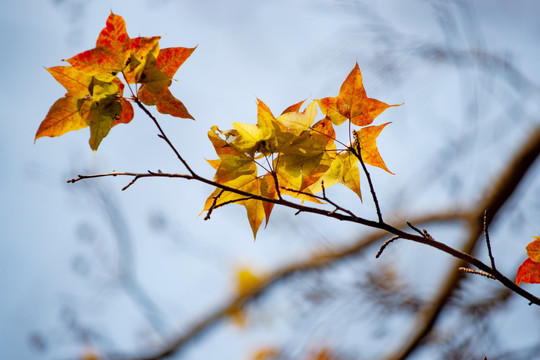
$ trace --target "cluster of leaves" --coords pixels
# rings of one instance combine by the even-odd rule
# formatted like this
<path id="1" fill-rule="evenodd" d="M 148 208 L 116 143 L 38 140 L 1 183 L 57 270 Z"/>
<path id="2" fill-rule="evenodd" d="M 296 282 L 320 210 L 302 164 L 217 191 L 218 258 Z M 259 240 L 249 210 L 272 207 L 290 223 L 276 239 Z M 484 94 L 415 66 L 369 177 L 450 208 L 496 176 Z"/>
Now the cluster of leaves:
<path id="1" fill-rule="evenodd" d="M 116 124 L 127 124 L 133 119 L 134 111 L 130 102 L 136 99 L 149 106 L 156 105 L 159 112 L 182 118 L 192 118 L 181 101 L 174 97 L 169 89 L 174 74 L 195 49 L 179 47 L 159 49 L 160 36 L 130 38 L 127 33 L 124 19 L 120 16 L 111 13 L 106 22 L 106 26 L 99 34 L 95 48 L 81 53 L 66 60 L 71 66 L 55 66 L 47 69 L 56 80 L 68 91 L 65 96 L 54 103 L 37 131 L 35 139 L 46 136 L 53 137 L 60 136 L 70 131 L 90 127 L 90 148 L 96 152 L 102 140 Z M 139 84 L 136 97 L 133 91 L 131 99 L 123 96 L 125 85 L 119 78 L 120 74 L 128 85 Z"/>
<path id="2" fill-rule="evenodd" d="M 518 285 L 522 283 L 526 283 L 535 284 L 540 283 L 540 237 L 534 236 L 533 237 L 535 240 L 529 243 L 526 248 L 528 257 L 521 265 L 518 270 L 516 278 L 516 282 Z"/>
<path id="3" fill-rule="evenodd" d="M 258 196 L 276 200 L 285 195 L 304 201 L 320 203 L 322 199 L 314 195 L 337 183 L 342 183 L 356 193 L 361 198 L 359 160 L 390 172 L 381 157 L 376 145 L 376 138 L 388 123 L 377 126 L 369 126 L 379 114 L 391 106 L 378 100 L 367 97 L 360 70 L 357 63 L 343 83 L 337 97 L 328 97 L 312 101 L 301 111 L 304 100 L 287 108 L 276 118 L 262 100 L 257 101 L 257 124 L 233 123 L 234 129 L 223 131 L 214 125 L 208 135 L 220 159 L 208 161 L 216 170 L 214 182 Z M 273 207 L 273 203 L 217 188 L 208 198 L 203 211 L 208 211 L 232 202 L 245 206 L 254 237 L 265 217 L 267 225 Z M 349 138 L 348 145 L 336 139 L 334 127 L 345 123 L 363 127 L 353 131 L 355 142 Z M 325 117 L 316 122 L 317 104 Z"/>
<path id="4" fill-rule="evenodd" d="M 392 105 L 367 97 L 360 70 L 357 63 L 343 82 L 337 97 L 328 97 L 312 101 L 301 111 L 305 100 L 291 105 L 276 118 L 262 100 L 257 101 L 257 124 L 233 123 L 233 129 L 222 131 L 216 125 L 207 133 L 220 159 L 208 161 L 216 171 L 212 184 L 218 186 L 208 198 L 203 209 L 210 214 L 214 209 L 234 202 L 245 207 L 254 238 L 264 218 L 267 224 L 275 203 L 289 204 L 282 199 L 285 194 L 299 200 L 318 203 L 329 202 L 334 205 L 325 195 L 325 189 L 340 183 L 354 191 L 361 200 L 359 164 L 368 164 L 390 172 L 379 154 L 376 139 L 387 123 L 380 125 L 371 125 L 376 117 Z M 123 17 L 110 13 L 104 29 L 100 32 L 95 47 L 66 60 L 71 65 L 51 67 L 46 70 L 67 90 L 66 95 L 55 102 L 38 129 L 35 138 L 60 136 L 70 131 L 90 127 L 90 144 L 92 150 L 96 151 L 102 140 L 116 124 L 129 123 L 135 117 L 131 101 L 141 107 L 159 126 L 154 118 L 143 105 L 156 106 L 159 112 L 177 117 L 193 119 L 181 101 L 175 98 L 169 90 L 174 74 L 196 48 L 176 47 L 159 49 L 159 36 L 129 38 Z M 540 236 L 527 246 L 528 259 L 518 269 L 516 283 L 540 283 Z M 248 272 L 240 272 L 239 290 L 241 294 L 251 291 L 262 280 Z M 348 124 L 348 142 L 337 141 L 334 126 Z M 177 153 L 192 175 L 183 177 L 201 180 Z M 316 121 L 318 107 L 324 116 L 321 120 Z M 123 97 L 126 84 L 132 96 Z"/>

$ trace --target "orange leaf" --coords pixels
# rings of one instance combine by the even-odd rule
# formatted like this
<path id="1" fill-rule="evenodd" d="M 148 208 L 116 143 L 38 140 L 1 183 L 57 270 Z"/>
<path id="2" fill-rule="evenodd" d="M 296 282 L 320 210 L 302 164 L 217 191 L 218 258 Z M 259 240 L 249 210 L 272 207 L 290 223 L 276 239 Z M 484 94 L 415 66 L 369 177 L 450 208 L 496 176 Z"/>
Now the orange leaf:
<path id="1" fill-rule="evenodd" d="M 279 350 L 275 348 L 269 347 L 265 348 L 263 348 L 256 351 L 250 356 L 250 360 L 268 360 L 277 359 L 279 355 Z"/>
<path id="2" fill-rule="evenodd" d="M 92 77 L 82 72 L 77 70 L 71 66 L 57 66 L 45 69 L 73 96 L 77 96 L 79 98 L 83 98 L 90 95 L 89 89 L 92 79 Z"/>
<path id="3" fill-rule="evenodd" d="M 146 105 L 156 105 L 159 112 L 177 117 L 194 119 L 189 113 L 181 101 L 174 97 L 168 88 L 172 81 L 172 77 L 180 67 L 196 48 L 168 48 L 160 50 L 156 59 L 153 54 L 149 54 L 146 60 L 146 64 L 138 82 L 144 85 L 139 90 L 138 95 L 139 99 Z"/>
<path id="4" fill-rule="evenodd" d="M 250 269 L 246 268 L 240 268 L 236 270 L 236 278 L 235 291 L 238 296 L 245 296 L 249 295 L 252 291 L 256 289 L 260 286 L 264 279 L 262 276 L 254 274 Z M 227 311 L 227 312 L 231 317 L 234 322 L 239 326 L 245 325 L 246 319 L 246 315 L 243 310 L 242 306 L 234 306 Z"/>
<path id="5" fill-rule="evenodd" d="M 134 116 L 134 111 L 132 106 L 130 102 L 123 98 L 120 98 L 118 101 L 120 104 L 122 108 L 121 115 L 118 117 L 116 117 L 113 126 L 115 126 L 119 124 L 126 124 L 130 122 L 133 118 Z"/>
<path id="6" fill-rule="evenodd" d="M 386 166 L 377 148 L 376 139 L 384 127 L 390 123 L 386 123 L 378 126 L 370 126 L 362 128 L 357 132 L 361 151 L 362 160 L 367 164 L 378 167 L 392 174 L 393 174 Z"/>
<path id="7" fill-rule="evenodd" d="M 303 100 L 295 104 L 290 106 L 283 111 L 281 115 L 291 112 L 299 112 L 301 107 L 305 101 L 306 100 Z"/>
<path id="8" fill-rule="evenodd" d="M 329 97 L 317 100 L 322 112 L 331 119 L 335 125 L 339 125 L 349 119 L 353 124 L 360 126 L 370 125 L 377 116 L 389 107 L 394 106 L 401 106 L 399 105 L 389 105 L 376 99 L 368 98 L 364 89 L 362 76 L 357 63 L 343 83 L 340 89 L 338 97 Z"/>
<path id="9" fill-rule="evenodd" d="M 179 100 L 173 96 L 167 86 L 163 88 L 157 92 L 150 92 L 147 88 L 143 86 L 139 90 L 137 95 L 140 101 L 149 106 L 156 105 L 158 111 L 163 114 L 168 114 L 176 117 L 194 119 L 189 113 L 183 103 Z"/>
<path id="10" fill-rule="evenodd" d="M 516 278 L 516 282 L 519 286 L 522 282 L 526 283 L 533 284 L 540 283 L 540 263 L 534 261 L 529 258 L 527 258 L 521 265 L 518 270 Z"/>
<path id="11" fill-rule="evenodd" d="M 540 263 L 540 237 L 532 236 L 535 240 L 527 245 L 526 250 L 527 248 L 527 255 L 532 261 Z"/>
<path id="12" fill-rule="evenodd" d="M 152 49 L 156 48 L 160 37 L 130 39 L 126 31 L 126 24 L 122 17 L 111 12 L 107 20 L 105 29 L 104 27 L 98 37 L 95 48 L 82 52 L 67 60 L 71 65 L 89 75 L 96 76 L 102 80 L 109 81 L 121 72 L 125 70 L 129 63 L 131 72 L 137 69 L 137 65 L 141 64 Z M 133 80 L 136 76 L 132 74 L 126 76 L 128 80 Z M 138 62 L 135 65 L 131 62 Z"/>
<path id="13" fill-rule="evenodd" d="M 196 48 L 172 47 L 174 48 L 165 48 L 160 50 L 157 60 L 157 68 L 159 69 L 168 76 L 172 79 L 174 75 L 182 64 L 183 64 Z"/>
<path id="14" fill-rule="evenodd" d="M 82 129 L 88 126 L 86 122 L 81 116 L 79 112 L 79 99 L 69 93 L 64 97 L 55 102 L 42 122 L 35 135 L 35 140 L 44 136 L 53 137 L 60 136 L 70 131 Z"/>

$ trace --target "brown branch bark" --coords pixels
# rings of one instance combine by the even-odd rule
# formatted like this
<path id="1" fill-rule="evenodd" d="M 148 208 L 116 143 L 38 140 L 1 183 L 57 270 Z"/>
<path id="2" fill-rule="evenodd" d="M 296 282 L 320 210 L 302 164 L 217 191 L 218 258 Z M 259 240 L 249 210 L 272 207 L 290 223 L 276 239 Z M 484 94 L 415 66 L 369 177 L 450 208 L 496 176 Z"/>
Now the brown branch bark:
<path id="1" fill-rule="evenodd" d="M 461 250 L 466 253 L 472 253 L 483 234 L 484 227 L 483 222 L 484 214 L 487 210 L 486 227 L 498 216 L 501 209 L 515 191 L 540 153 L 540 125 L 532 131 L 529 138 L 514 156 L 506 168 L 494 182 L 489 184 L 484 200 L 467 216 L 469 224 L 468 236 Z M 399 346 L 395 352 L 383 359 L 387 360 L 397 360 L 406 358 L 415 351 L 432 329 L 464 275 L 457 269 L 466 264 L 460 260 L 449 272 L 431 302 L 418 313 L 412 330 L 409 337 Z M 492 271 L 499 273 L 496 269 Z"/>
<path id="2" fill-rule="evenodd" d="M 149 360 L 162 359 L 185 350 L 188 344 L 202 336 L 227 317 L 232 311 L 253 301 L 268 291 L 275 285 L 287 279 L 293 274 L 320 269 L 349 257 L 360 253 L 369 245 L 379 240 L 388 234 L 385 228 L 355 242 L 353 246 L 338 251 L 315 255 L 310 259 L 279 269 L 264 280 L 259 287 L 248 293 L 240 295 L 233 299 L 192 326 L 187 332 L 173 340 L 159 352 L 133 357 L 110 357 L 116 359 Z M 461 250 L 467 254 L 473 251 L 484 230 L 484 213 L 487 209 L 486 224 L 490 225 L 502 207 L 514 192 L 537 157 L 540 153 L 540 127 L 538 127 L 513 159 L 505 171 L 501 174 L 488 191 L 484 201 L 472 211 L 464 213 L 451 213 L 435 215 L 410 221 L 414 223 L 421 224 L 450 221 L 465 221 L 469 226 L 469 235 Z M 418 313 L 411 336 L 401 345 L 395 353 L 385 359 L 404 359 L 416 350 L 426 336 L 431 330 L 463 276 L 458 268 L 466 263 L 461 259 L 441 283 L 441 287 L 432 301 Z M 514 290 L 516 285 L 497 271 L 487 268 L 499 275 L 497 279 Z M 399 228 L 405 228 L 408 224 L 402 223 Z"/>
<path id="3" fill-rule="evenodd" d="M 252 302 L 270 290 L 276 285 L 299 273 L 319 270 L 351 257 L 359 255 L 369 247 L 389 234 L 383 230 L 378 230 L 369 235 L 363 236 L 353 244 L 338 250 L 316 253 L 306 260 L 300 261 L 281 268 L 263 278 L 261 284 L 249 292 L 237 296 L 229 301 L 194 324 L 183 334 L 172 340 L 159 351 L 131 357 L 118 355 L 110 355 L 109 359 L 120 360 L 157 360 L 166 358 L 173 355 L 178 355 L 185 351 L 190 344 L 205 334 L 222 321 L 228 318 L 235 310 Z M 451 212 L 449 211 L 416 218 L 411 221 L 423 225 L 453 222 L 467 222 L 467 213 Z M 399 226 L 404 229 L 408 224 L 403 222 Z"/>
<path id="4" fill-rule="evenodd" d="M 271 202 L 303 212 L 313 213 L 378 229 L 396 236 L 436 248 L 459 259 L 459 263 L 450 273 L 431 305 L 423 309 L 418 315 L 416 331 L 400 350 L 395 355 L 391 355 L 388 359 L 404 359 L 413 351 L 432 328 L 462 276 L 458 269 L 467 263 L 492 276 L 506 287 L 535 304 L 540 305 L 540 299 L 524 290 L 498 271 L 471 255 L 479 237 L 484 230 L 484 226 L 488 226 L 501 208 L 514 192 L 540 152 L 540 126 L 535 130 L 529 140 L 489 191 L 484 202 L 468 214 L 469 236 L 461 251 L 436 241 L 427 233 L 417 235 L 409 233 L 384 222 L 377 206 L 378 221 L 367 220 L 349 213 L 342 213 L 295 203 L 282 198 L 272 199 L 246 192 L 217 183 L 196 174 L 185 161 L 167 137 L 157 121 L 136 98 L 136 103 L 154 122 L 159 130 L 160 136 L 171 148 L 188 171 L 190 175 L 178 174 L 165 174 L 160 171 L 156 173 L 150 172 L 144 174 L 115 172 L 111 173 L 85 176 L 80 174 L 78 178 L 67 181 L 72 183 L 88 178 L 125 175 L 134 178 L 124 189 L 130 186 L 138 179 L 144 177 L 176 177 L 198 181 L 257 200 Z M 294 269 L 284 268 L 272 276 L 258 288 L 247 294 L 244 294 L 198 323 L 185 335 L 172 342 L 159 353 L 140 359 L 160 359 L 177 352 L 189 341 L 211 327 L 228 314 L 230 309 L 235 308 L 259 296 L 263 290 L 269 288 L 280 279 L 284 279 L 294 272 L 301 271 L 296 266 Z M 338 257 L 324 257 L 311 268 L 317 268 L 325 265 L 331 259 L 340 259 L 347 256 L 343 254 Z M 488 215 L 484 218 L 485 210 Z"/>

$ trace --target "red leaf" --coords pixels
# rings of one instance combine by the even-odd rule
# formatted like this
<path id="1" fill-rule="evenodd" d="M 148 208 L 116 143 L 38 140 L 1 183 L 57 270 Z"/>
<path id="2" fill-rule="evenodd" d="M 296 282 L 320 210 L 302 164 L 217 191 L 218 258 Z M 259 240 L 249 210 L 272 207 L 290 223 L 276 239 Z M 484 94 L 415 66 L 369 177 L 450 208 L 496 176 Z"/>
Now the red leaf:
<path id="1" fill-rule="evenodd" d="M 521 265 L 518 270 L 516 278 L 516 282 L 519 286 L 522 282 L 524 283 L 535 284 L 540 283 L 540 263 L 531 260 L 531 259 L 527 258 Z"/>

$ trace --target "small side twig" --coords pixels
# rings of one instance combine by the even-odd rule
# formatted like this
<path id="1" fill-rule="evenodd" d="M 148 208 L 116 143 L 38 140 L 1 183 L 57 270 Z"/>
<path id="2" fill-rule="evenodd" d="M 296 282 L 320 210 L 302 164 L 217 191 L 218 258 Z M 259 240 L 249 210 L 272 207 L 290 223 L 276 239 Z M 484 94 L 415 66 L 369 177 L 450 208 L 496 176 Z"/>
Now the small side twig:
<path id="1" fill-rule="evenodd" d="M 413 225 L 411 224 L 413 223 L 407 222 L 407 225 L 412 229 L 419 234 L 419 235 L 424 236 L 424 233 L 419 229 Z"/>
<path id="2" fill-rule="evenodd" d="M 491 264 L 493 270 L 496 270 L 495 261 L 492 251 L 489 236 L 488 230 L 487 215 L 487 210 L 485 210 L 484 213 L 484 217 L 483 226 L 485 238 L 486 243 Z"/>
<path id="3" fill-rule="evenodd" d="M 384 223 L 378 200 L 374 188 L 371 177 L 363 160 L 361 154 L 361 150 L 360 139 L 357 132 L 353 130 L 354 142 L 354 147 L 349 148 L 358 159 L 366 176 L 375 206 L 378 218 L 379 223 L 382 224 Z"/>
<path id="4" fill-rule="evenodd" d="M 314 194 L 290 188 L 283 187 L 283 189 L 289 191 L 300 194 L 309 196 L 319 200 L 324 201 L 331 205 L 335 207 L 335 209 L 327 213 L 327 215 L 335 214 L 338 210 L 343 212 L 349 215 L 354 219 L 358 219 L 358 217 L 351 211 L 340 206 L 333 201 L 326 197 L 324 185 L 323 187 L 323 196 L 314 195 Z M 296 216 L 299 212 L 295 214 Z"/>
<path id="5" fill-rule="evenodd" d="M 484 271 L 473 269 L 468 268 L 464 267 L 460 267 L 457 269 L 463 272 L 474 274 L 486 277 L 491 279 L 496 280 L 496 277 Z"/>
<path id="6" fill-rule="evenodd" d="M 378 258 L 380 257 L 387 246 L 392 242 L 400 238 L 400 236 L 395 236 L 385 241 L 377 253 L 375 257 Z"/>
<path id="7" fill-rule="evenodd" d="M 211 214 L 214 209 L 216 206 L 217 201 L 222 194 L 223 194 L 224 190 L 222 190 L 215 196 L 214 196 L 212 205 L 210 207 L 207 213 L 207 214 L 204 219 L 205 221 L 210 219 Z"/>

